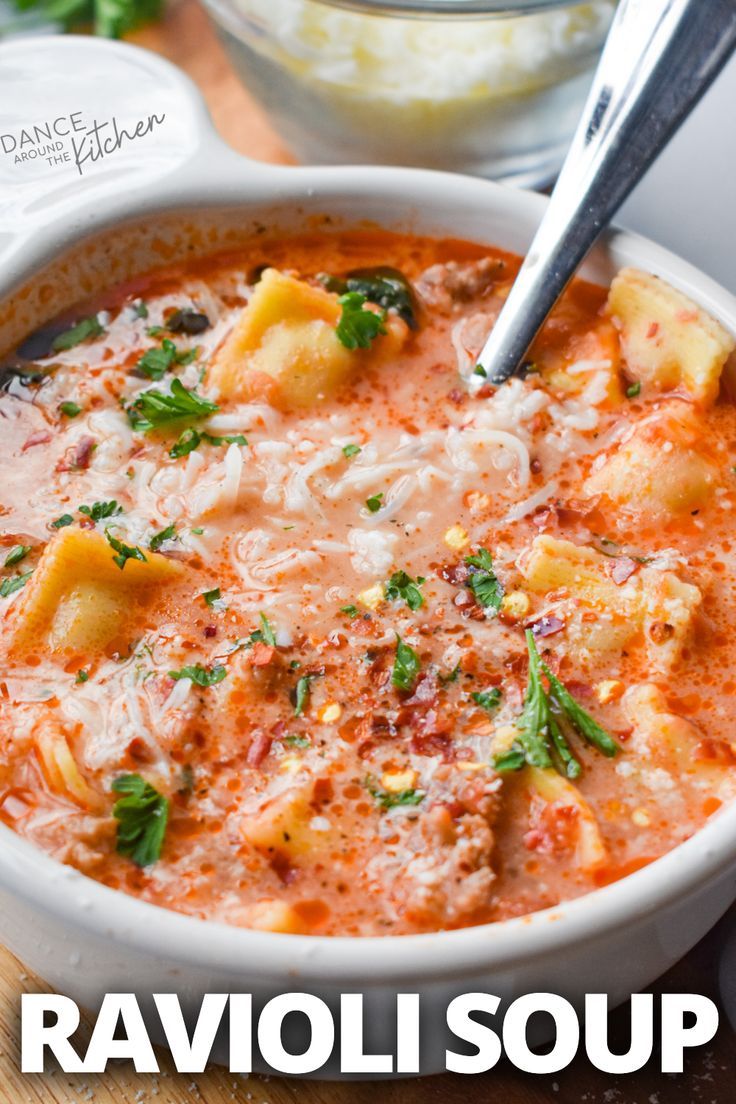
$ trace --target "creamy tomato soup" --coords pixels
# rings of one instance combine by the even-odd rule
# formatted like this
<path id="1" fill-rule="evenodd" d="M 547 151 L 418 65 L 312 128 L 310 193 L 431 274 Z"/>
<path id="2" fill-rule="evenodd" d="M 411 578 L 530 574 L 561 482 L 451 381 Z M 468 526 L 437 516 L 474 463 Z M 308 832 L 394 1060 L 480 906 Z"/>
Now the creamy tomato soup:
<path id="1" fill-rule="evenodd" d="M 606 290 L 577 281 L 546 326 L 521 377 L 493 389 L 475 359 L 513 281 L 517 258 L 467 243 L 358 232 L 255 242 L 242 251 L 143 276 L 57 319 L 4 358 L 0 498 L 0 817 L 44 851 L 109 886 L 191 915 L 279 931 L 373 936 L 454 928 L 520 915 L 574 897 L 635 870 L 692 835 L 734 793 L 734 536 L 736 417 L 727 391 L 732 337 L 686 298 L 650 275 L 627 269 Z"/>

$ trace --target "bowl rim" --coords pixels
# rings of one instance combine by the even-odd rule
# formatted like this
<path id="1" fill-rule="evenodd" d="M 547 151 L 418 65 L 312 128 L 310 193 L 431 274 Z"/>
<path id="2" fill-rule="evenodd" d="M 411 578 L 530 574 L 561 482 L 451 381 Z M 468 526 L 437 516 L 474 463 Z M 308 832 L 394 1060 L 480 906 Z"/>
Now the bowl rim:
<path id="1" fill-rule="evenodd" d="M 129 949 L 139 948 L 165 959 L 216 970 L 233 970 L 247 962 L 249 976 L 285 982 L 339 980 L 342 985 L 377 986 L 392 981 L 471 976 L 480 970 L 543 958 L 566 946 L 596 940 L 624 924 L 639 921 L 693 896 L 736 871 L 736 800 L 724 806 L 690 838 L 649 865 L 613 883 L 553 907 L 523 916 L 455 930 L 416 934 L 376 936 L 298 935 L 251 930 L 182 914 L 110 888 L 61 863 L 0 823 L 0 895 L 9 893 L 41 913 L 51 914 L 71 930 L 79 930 Z M 354 204 L 358 191 L 376 197 L 440 203 L 447 201 L 440 188 L 477 200 L 483 194 L 492 210 L 507 217 L 516 230 L 546 202 L 540 196 L 462 176 L 408 169 L 274 169 L 258 166 L 259 188 L 275 176 L 283 187 L 279 207 L 289 191 L 298 197 L 314 191 L 323 205 L 341 194 Z M 637 234 L 613 229 L 603 236 L 603 248 L 615 248 L 690 290 L 699 289 L 701 301 L 736 333 L 736 298 L 686 262 Z M 218 182 L 202 207 L 226 210 L 233 206 L 268 206 L 249 192 L 247 176 Z M 152 210 L 136 211 L 110 203 L 106 226 L 150 216 Z M 155 203 L 175 214 L 174 194 L 162 186 Z M 52 234 L 44 246 L 37 242 L 31 265 L 35 271 L 51 246 Z M 190 193 L 178 205 L 182 212 L 192 207 Z"/>
<path id="2" fill-rule="evenodd" d="M 572 9 L 585 6 L 582 0 L 305 0 L 309 4 L 348 11 L 368 17 L 426 21 L 438 20 L 449 21 L 456 19 L 499 21 L 523 18 L 563 9 Z M 203 0 L 205 7 L 231 29 L 240 25 L 248 18 L 248 13 L 229 0 Z"/>

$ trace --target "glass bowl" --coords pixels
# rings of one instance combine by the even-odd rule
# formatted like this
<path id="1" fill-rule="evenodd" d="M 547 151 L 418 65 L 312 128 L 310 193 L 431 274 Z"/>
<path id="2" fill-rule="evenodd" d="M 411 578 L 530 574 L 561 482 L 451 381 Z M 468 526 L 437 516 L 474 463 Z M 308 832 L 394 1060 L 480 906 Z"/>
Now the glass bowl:
<path id="1" fill-rule="evenodd" d="M 410 165 L 474 173 L 527 186 L 544 186 L 554 178 L 573 133 L 615 5 L 615 0 L 571 3 L 567 0 L 433 0 L 204 0 L 241 80 L 268 111 L 276 129 L 299 159 L 310 164 L 371 163 Z"/>

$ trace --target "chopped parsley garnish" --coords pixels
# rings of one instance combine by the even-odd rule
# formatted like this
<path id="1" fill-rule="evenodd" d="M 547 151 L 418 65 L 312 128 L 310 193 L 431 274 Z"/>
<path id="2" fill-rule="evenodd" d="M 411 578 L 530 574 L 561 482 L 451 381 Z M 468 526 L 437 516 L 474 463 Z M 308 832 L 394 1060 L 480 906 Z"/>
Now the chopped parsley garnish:
<path id="1" fill-rule="evenodd" d="M 81 320 L 69 329 L 57 335 L 52 342 L 51 349 L 54 353 L 68 350 L 89 339 L 101 336 L 105 331 L 98 318 L 96 314 L 94 316 Z"/>
<path id="2" fill-rule="evenodd" d="M 300 677 L 296 684 L 294 704 L 294 715 L 298 717 L 302 715 L 309 699 L 311 688 L 311 681 L 315 676 L 306 674 Z"/>
<path id="3" fill-rule="evenodd" d="M 112 781 L 112 790 L 122 796 L 115 802 L 112 812 L 118 822 L 117 833 L 117 851 L 141 867 L 152 865 L 160 858 L 169 815 L 170 802 L 138 774 L 126 774 Z"/>
<path id="4" fill-rule="evenodd" d="M 270 646 L 276 646 L 276 641 L 275 632 L 269 620 L 265 614 L 260 613 L 261 629 L 261 636 L 262 642 Z"/>
<path id="5" fill-rule="evenodd" d="M 219 587 L 217 587 L 205 592 L 201 596 L 208 607 L 213 608 L 216 602 L 221 601 L 221 592 Z"/>
<path id="6" fill-rule="evenodd" d="M 72 401 L 64 401 L 59 404 L 58 409 L 63 415 L 69 418 L 73 418 L 79 415 L 82 411 L 82 409 L 79 405 Z"/>
<path id="7" fill-rule="evenodd" d="M 362 451 L 361 447 L 352 443 L 350 443 L 342 447 L 342 452 L 346 459 L 351 459 L 356 456 Z"/>
<path id="8" fill-rule="evenodd" d="M 424 577 L 419 576 L 415 581 L 405 571 L 397 571 L 390 578 L 385 591 L 386 598 L 390 600 L 404 600 L 412 611 L 418 610 L 424 603 L 424 598 L 419 588 L 426 581 Z"/>
<path id="9" fill-rule="evenodd" d="M 134 317 L 140 319 L 147 319 L 149 315 L 148 306 L 144 300 L 139 300 L 131 305 Z"/>
<path id="10" fill-rule="evenodd" d="M 500 609 L 504 593 L 503 587 L 495 574 L 491 555 L 486 548 L 480 548 L 476 554 L 465 558 L 465 563 L 471 569 L 467 581 L 467 585 L 473 593 L 479 605 L 496 611 Z"/>
<path id="11" fill-rule="evenodd" d="M 340 607 L 340 612 L 346 614 L 349 618 L 353 619 L 359 616 L 360 612 L 358 608 L 352 604 Z"/>
<path id="12" fill-rule="evenodd" d="M 392 685 L 398 689 L 405 691 L 411 691 L 414 687 L 416 680 L 421 669 L 421 663 L 415 651 L 396 634 L 396 654 L 391 676 Z"/>
<path id="13" fill-rule="evenodd" d="M 184 667 L 177 671 L 172 670 L 168 672 L 170 678 L 177 680 L 187 678 L 197 685 L 203 687 L 210 687 L 223 681 L 227 674 L 226 668 L 222 665 L 215 664 L 209 669 L 198 663 L 197 664 Z"/>
<path id="14" fill-rule="evenodd" d="M 641 382 L 637 381 L 629 386 L 626 390 L 625 394 L 627 398 L 631 399 L 635 398 L 639 396 L 641 391 Z"/>
<path id="15" fill-rule="evenodd" d="M 170 393 L 166 393 L 153 389 L 143 391 L 126 409 L 133 428 L 142 432 L 187 419 L 191 420 L 208 416 L 219 409 L 218 404 L 203 398 L 193 389 L 187 389 L 178 378 L 172 381 Z"/>
<path id="16" fill-rule="evenodd" d="M 173 523 L 162 530 L 153 535 L 149 542 L 149 548 L 154 552 L 158 551 L 165 542 L 176 539 L 177 533 L 175 525 Z"/>
<path id="17" fill-rule="evenodd" d="M 501 699 L 501 691 L 497 686 L 484 691 L 470 693 L 472 700 L 481 708 L 490 713 L 494 712 L 499 706 Z"/>
<path id="18" fill-rule="evenodd" d="M 196 449 L 204 441 L 214 446 L 218 446 L 234 444 L 245 446 L 249 443 L 243 434 L 224 436 L 218 436 L 199 431 L 191 426 L 183 431 L 175 445 L 170 449 L 169 454 L 172 458 L 181 458 Z"/>
<path id="19" fill-rule="evenodd" d="M 108 501 L 96 501 L 92 506 L 84 505 L 78 507 L 79 512 L 87 516 L 95 522 L 119 515 L 123 512 L 123 508 L 114 500 Z"/>
<path id="20" fill-rule="evenodd" d="M 86 683 L 89 679 L 89 673 L 84 669 L 78 669 L 75 680 L 76 684 L 81 684 Z"/>
<path id="21" fill-rule="evenodd" d="M 439 673 L 438 678 L 441 685 L 446 685 L 454 683 L 457 681 L 461 672 L 461 666 L 458 662 L 455 667 L 448 674 Z"/>
<path id="22" fill-rule="evenodd" d="M 561 721 L 608 757 L 614 756 L 620 749 L 616 742 L 575 700 L 563 684 L 540 659 L 532 630 L 528 629 L 525 634 L 529 658 L 528 683 L 522 712 L 517 722 L 518 738 L 509 750 L 495 758 L 494 765 L 497 771 L 517 770 L 526 764 L 544 769 L 555 768 L 564 776 L 573 780 L 580 775 L 582 768 L 572 751 L 561 726 Z M 545 691 L 542 681 L 543 674 L 549 682 L 549 691 Z"/>
<path id="23" fill-rule="evenodd" d="M 19 545 L 15 545 L 7 555 L 4 561 L 4 567 L 10 567 L 19 564 L 27 556 L 31 549 L 31 546 Z"/>
<path id="24" fill-rule="evenodd" d="M 189 308 L 179 308 L 165 320 L 165 328 L 171 333 L 183 333 L 190 336 L 195 336 L 207 330 L 211 325 L 208 317 L 205 313 Z"/>
<path id="25" fill-rule="evenodd" d="M 480 364 L 476 364 L 476 365 L 472 374 L 477 375 L 483 378 L 487 378 L 487 372 L 485 368 Z"/>
<path id="26" fill-rule="evenodd" d="M 311 746 L 311 740 L 306 735 L 292 734 L 288 734 L 282 738 L 282 743 L 288 746 L 303 749 Z"/>
<path id="27" fill-rule="evenodd" d="M 73 516 L 69 514 L 63 514 L 51 523 L 51 527 L 57 529 L 69 526 L 73 523 Z"/>
<path id="28" fill-rule="evenodd" d="M 424 792 L 412 788 L 396 792 L 389 791 L 380 786 L 368 776 L 365 781 L 365 785 L 371 795 L 380 807 L 387 809 L 399 806 L 415 806 L 421 803 L 425 796 Z"/>
<path id="29" fill-rule="evenodd" d="M 378 335 L 386 333 L 384 322 L 386 315 L 385 309 L 378 313 L 363 307 L 367 300 L 365 296 L 357 292 L 347 292 L 339 297 L 338 302 L 342 309 L 342 313 L 336 328 L 336 335 L 343 346 L 349 350 L 368 349 Z"/>
<path id="30" fill-rule="evenodd" d="M 34 571 L 30 570 L 24 573 L 3 579 L 0 585 L 0 597 L 8 597 L 23 588 Z"/>
<path id="31" fill-rule="evenodd" d="M 139 547 L 127 545 L 112 535 L 109 529 L 105 529 L 105 536 L 112 549 L 118 554 L 113 557 L 113 562 L 123 571 L 127 560 L 137 560 L 141 562 L 148 562 L 147 558 L 143 552 Z"/>
<path id="32" fill-rule="evenodd" d="M 378 267 L 354 270 L 343 279 L 322 273 L 319 278 L 328 290 L 339 293 L 350 292 L 359 293 L 371 302 L 387 310 L 393 308 L 412 330 L 417 328 L 414 294 L 407 279 L 399 270 L 389 266 L 376 266 Z"/>
<path id="33" fill-rule="evenodd" d="M 166 373 L 176 366 L 184 366 L 190 364 L 198 354 L 198 349 L 178 350 L 175 344 L 169 338 L 164 338 L 160 347 L 147 350 L 138 360 L 135 367 L 136 371 L 155 381 L 161 380 Z"/>
<path id="34" fill-rule="evenodd" d="M 368 510 L 372 513 L 378 512 L 382 505 L 383 493 L 381 492 L 368 498 L 365 503 Z"/>

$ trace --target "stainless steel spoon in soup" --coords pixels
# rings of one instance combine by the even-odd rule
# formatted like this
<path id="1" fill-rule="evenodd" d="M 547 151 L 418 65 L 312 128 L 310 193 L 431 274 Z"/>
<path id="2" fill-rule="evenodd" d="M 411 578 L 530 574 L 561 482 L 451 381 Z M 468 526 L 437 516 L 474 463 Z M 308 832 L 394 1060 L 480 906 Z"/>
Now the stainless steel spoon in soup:
<path id="1" fill-rule="evenodd" d="M 736 1 L 725 0 L 622 0 L 611 28 L 586 106 L 544 217 L 497 322 L 478 359 L 477 385 L 502 383 L 520 370 L 533 340 L 578 267 L 617 210 L 711 84 L 736 47 Z"/>

